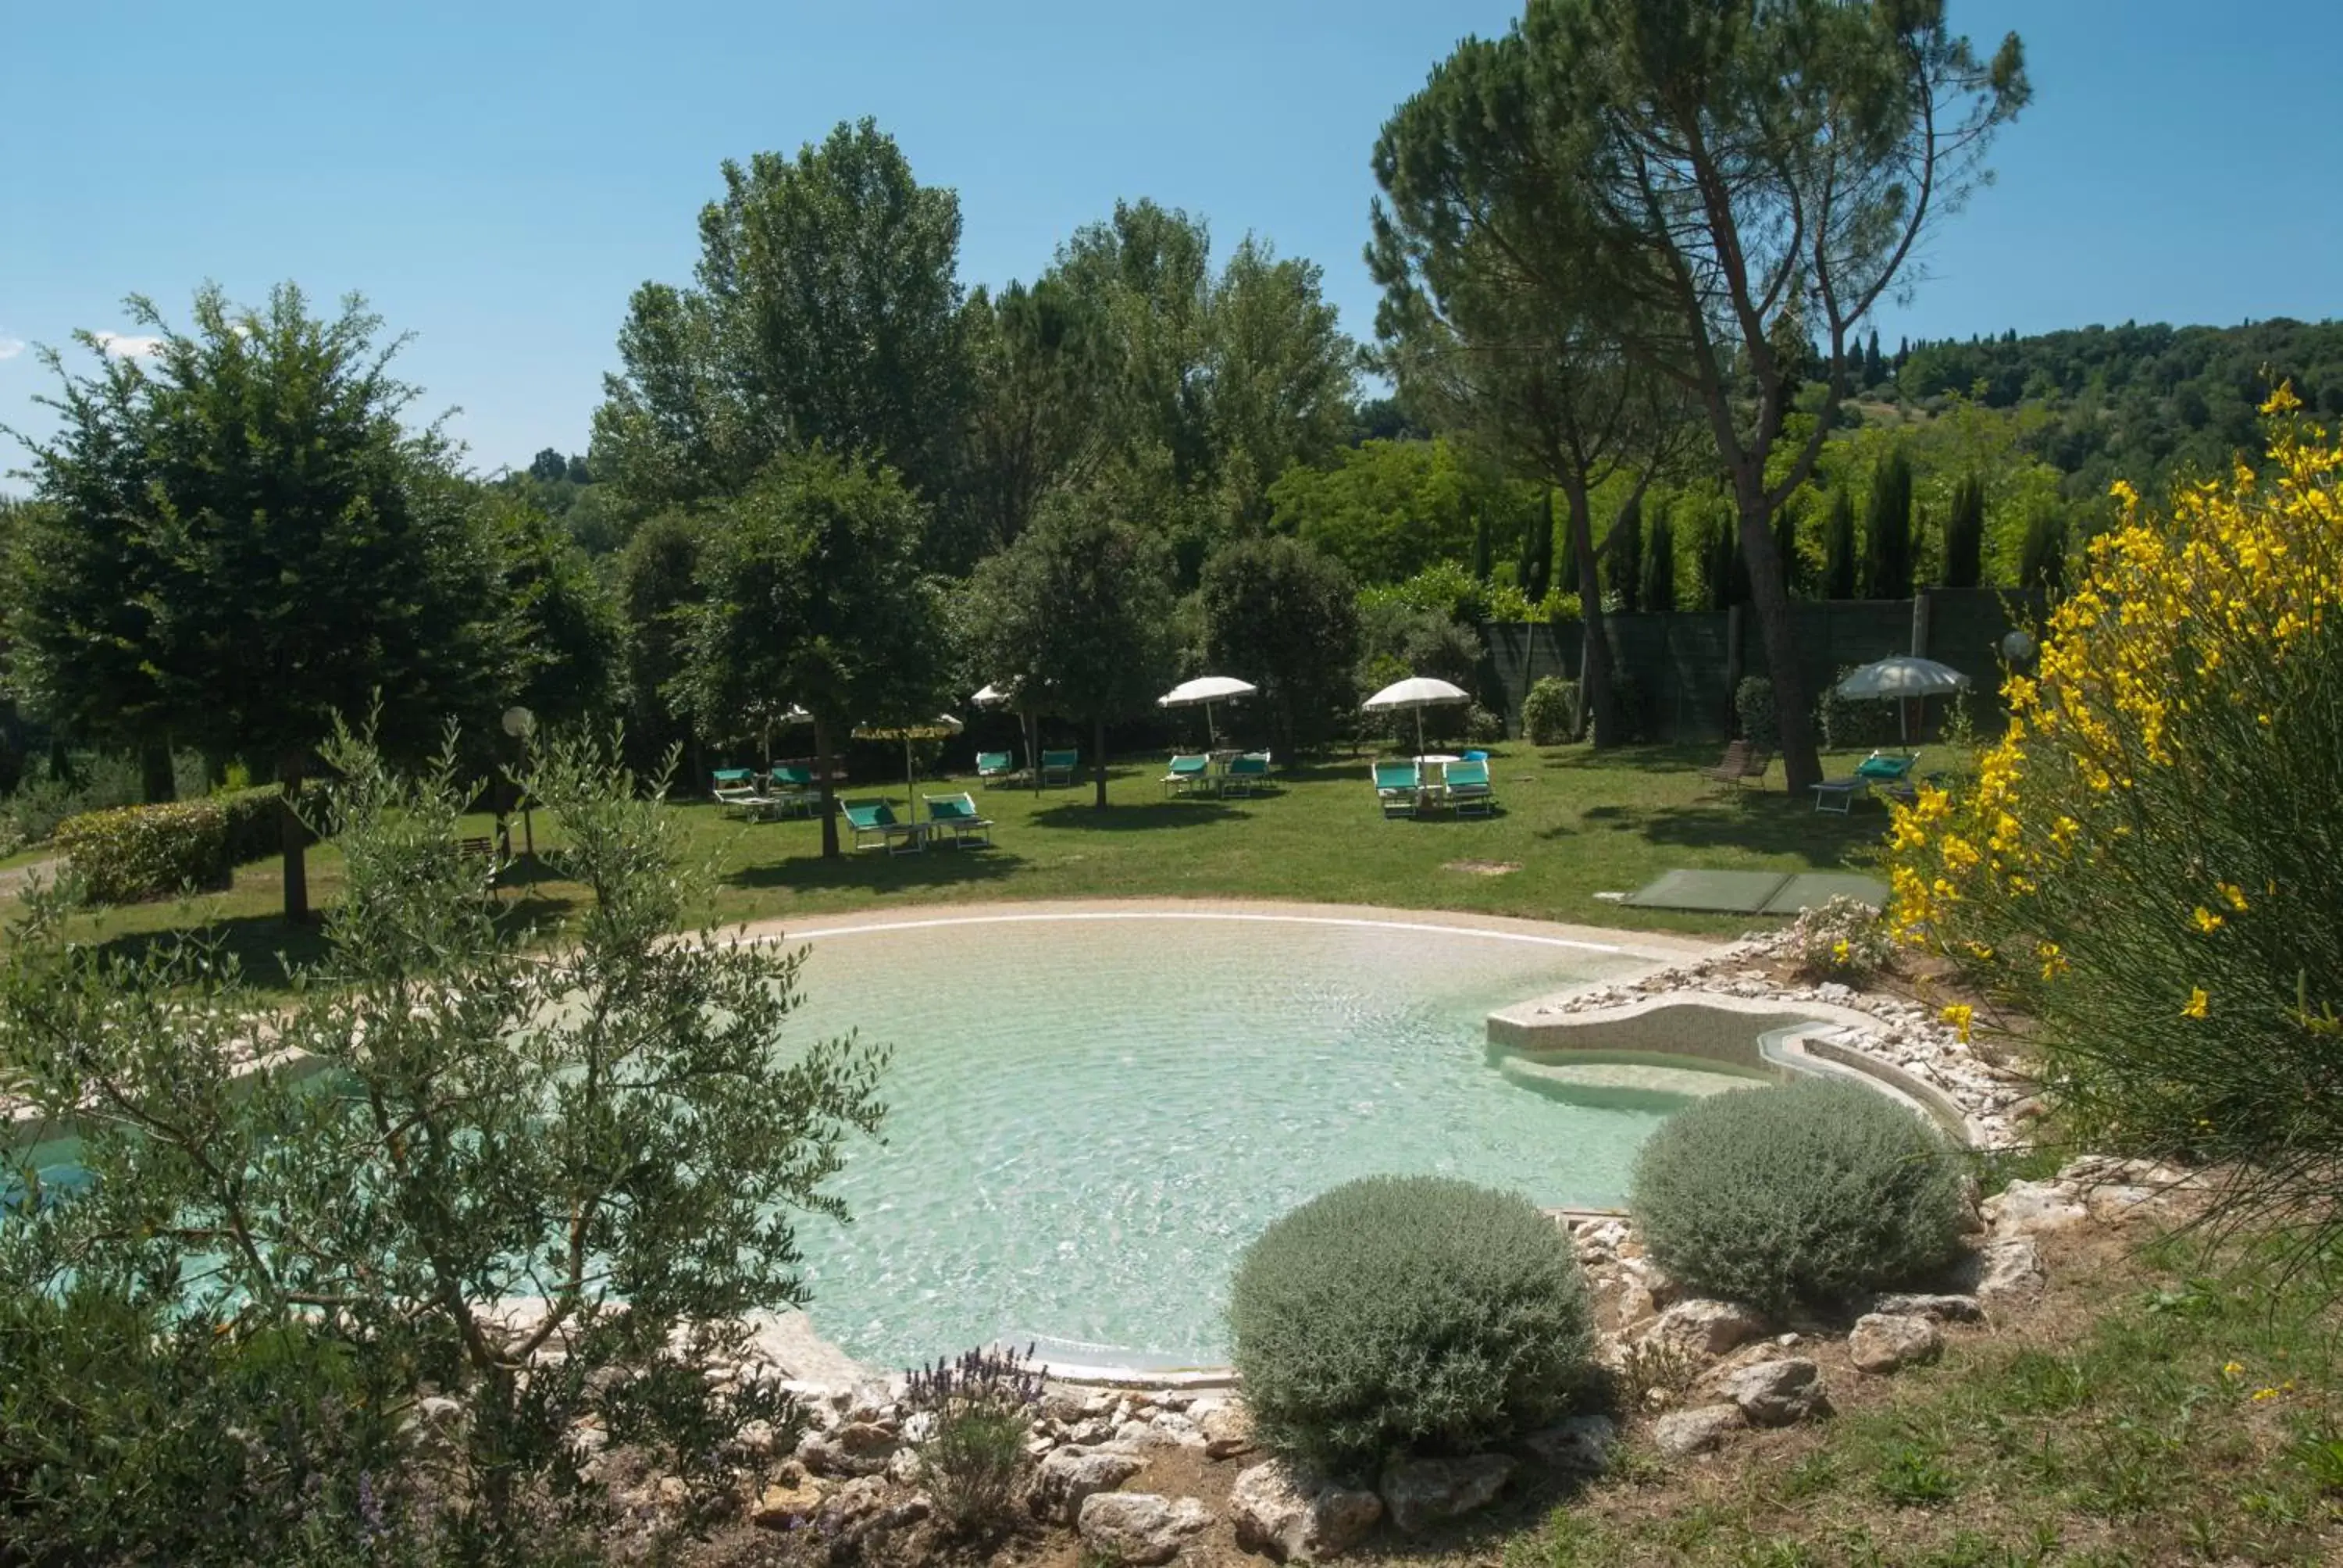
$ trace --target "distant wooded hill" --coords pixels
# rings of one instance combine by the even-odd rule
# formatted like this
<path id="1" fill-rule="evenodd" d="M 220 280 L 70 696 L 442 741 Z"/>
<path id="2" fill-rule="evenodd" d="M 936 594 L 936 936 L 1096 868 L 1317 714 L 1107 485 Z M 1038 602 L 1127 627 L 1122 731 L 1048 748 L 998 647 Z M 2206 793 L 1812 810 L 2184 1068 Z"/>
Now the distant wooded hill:
<path id="1" fill-rule="evenodd" d="M 1954 397 L 1976 398 L 1989 407 L 2039 414 L 2026 423 L 2025 446 L 2067 477 L 2069 495 L 2097 495 L 2115 477 L 2157 487 L 2187 471 L 2218 472 L 2239 452 L 2258 452 L 2261 443 L 2256 411 L 2277 383 L 2288 380 L 2307 407 L 2325 421 L 2343 421 L 2343 320 L 2310 323 L 2276 318 L 2229 327 L 2126 324 L 2035 335 L 1909 343 L 1894 357 L 1893 387 L 1901 399 L 1925 407 Z"/>

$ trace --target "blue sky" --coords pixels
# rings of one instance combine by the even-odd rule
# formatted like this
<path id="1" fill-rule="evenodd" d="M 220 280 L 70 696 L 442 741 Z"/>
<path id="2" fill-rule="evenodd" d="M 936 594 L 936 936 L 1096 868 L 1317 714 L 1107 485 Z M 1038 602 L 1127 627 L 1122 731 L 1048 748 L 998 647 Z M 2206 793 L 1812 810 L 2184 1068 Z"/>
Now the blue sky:
<path id="1" fill-rule="evenodd" d="M 1365 160 L 1381 121 L 1462 33 L 1501 31 L 1519 0 L 1187 0 L 1172 5 L 1071 0 L 791 0 L 665 6 L 525 3 L 79 4 L 15 5 L 0 20 L 7 92 L 0 186 L 0 424 L 45 430 L 30 395 L 50 384 L 25 343 L 63 343 L 72 329 L 122 330 L 121 296 L 145 291 L 178 319 L 204 277 L 248 300 L 289 276 L 323 302 L 356 288 L 413 342 L 403 363 L 485 468 L 524 462 L 541 446 L 581 450 L 628 291 L 646 277 L 688 281 L 699 206 L 717 190 L 719 160 L 820 137 L 838 120 L 870 113 L 901 141 L 920 178 L 960 191 L 967 282 L 1033 276 L 1068 231 L 1142 195 L 1205 215 L 1222 246 L 1249 229 L 1319 263 L 1352 330 L 1369 331 L 1374 297 L 1359 256 L 1373 185 Z M 2217 322 L 2343 313 L 2343 206 L 2332 198 L 2343 10 L 2331 0 L 1951 0 L 1952 22 L 1986 46 L 2014 25 L 2027 42 L 2037 101 L 1999 145 L 1999 180 L 1938 232 L 1916 299 L 1882 322 L 1885 337 L 2047 328 L 2128 318 Z"/>

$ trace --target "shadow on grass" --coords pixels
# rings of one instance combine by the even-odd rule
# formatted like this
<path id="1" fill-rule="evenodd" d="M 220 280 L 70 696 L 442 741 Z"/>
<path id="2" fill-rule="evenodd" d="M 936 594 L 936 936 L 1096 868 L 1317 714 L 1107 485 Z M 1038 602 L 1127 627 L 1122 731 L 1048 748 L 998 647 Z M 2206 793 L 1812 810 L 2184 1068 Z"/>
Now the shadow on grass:
<path id="1" fill-rule="evenodd" d="M 319 918 L 300 925 L 288 925 L 279 912 L 200 920 L 181 927 L 122 932 L 104 937 L 93 945 L 99 953 L 136 963 L 170 950 L 181 942 L 212 948 L 222 960 L 232 959 L 248 982 L 266 991 L 287 990 L 296 970 L 313 966 L 327 957 L 328 950 L 324 919 Z M 520 936 L 531 927 L 556 927 L 583 907 L 577 896 L 533 894 L 516 898 L 508 893 L 498 900 L 498 920 L 508 935 Z"/>
<path id="2" fill-rule="evenodd" d="M 1835 869 L 1867 863 L 1885 822 L 1885 817 L 1819 815 L 1781 797 L 1745 794 L 1702 803 L 1645 809 L 1619 804 L 1589 809 L 1581 817 L 1587 829 L 1631 833 L 1654 844 L 1697 849 L 1735 849 L 1755 854 L 1799 856 L 1815 869 Z"/>
<path id="3" fill-rule="evenodd" d="M 993 846 L 957 849 L 933 848 L 922 852 L 895 855 L 878 850 L 847 850 L 835 859 L 825 859 L 817 855 L 796 856 L 775 862 L 743 867 L 722 877 L 724 886 L 739 889 L 852 890 L 884 892 L 1000 881 L 1013 876 L 1024 863 L 1023 858 Z"/>
<path id="4" fill-rule="evenodd" d="M 1600 751 L 1583 744 L 1538 754 L 1545 769 L 1561 771 L 1613 771 L 1623 768 L 1653 773 L 1684 773 L 1716 765 L 1722 751 L 1722 743 L 1654 744 L 1625 745 Z"/>
<path id="5" fill-rule="evenodd" d="M 1101 810 L 1087 801 L 1063 803 L 1037 810 L 1029 819 L 1033 825 L 1045 828 L 1096 831 L 1133 831 L 1206 826 L 1243 815 L 1222 799 L 1188 797 L 1139 804 L 1117 803 Z"/>

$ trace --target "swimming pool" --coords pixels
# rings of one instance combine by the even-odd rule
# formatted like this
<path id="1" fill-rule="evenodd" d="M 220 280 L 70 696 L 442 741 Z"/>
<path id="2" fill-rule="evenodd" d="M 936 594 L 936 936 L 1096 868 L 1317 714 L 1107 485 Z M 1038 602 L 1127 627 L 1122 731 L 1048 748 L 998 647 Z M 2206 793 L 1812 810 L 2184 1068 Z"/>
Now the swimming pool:
<path id="1" fill-rule="evenodd" d="M 1162 1367 L 1220 1362 L 1226 1282 L 1240 1251 L 1270 1221 L 1324 1190 L 1362 1174 L 1425 1172 L 1463 1177 L 1555 1206 L 1610 1206 L 1623 1201 L 1634 1151 L 1667 1114 L 1735 1079 L 1683 1067 L 1534 1070 L 1489 1042 L 1488 1014 L 1544 993 L 1648 968 L 1659 954 L 1532 927 L 1326 913 L 1126 910 L 959 914 L 809 926 L 781 939 L 808 945 L 799 1007 L 781 1048 L 850 1030 L 891 1047 L 882 1142 L 855 1141 L 831 1185 L 853 1220 L 798 1216 L 812 1322 L 824 1336 L 873 1367 L 900 1368 L 992 1341 L 1036 1341 L 1058 1362 Z M 74 1142 L 37 1145 L 30 1163 L 72 1181 Z"/>
<path id="2" fill-rule="evenodd" d="M 1551 1206 L 1619 1202 L 1635 1148 L 1684 1096 L 1617 1085 L 1577 1093 L 1507 1076 L 1487 1047 L 1486 1014 L 1507 1002 L 1648 966 L 1634 953 L 1522 931 L 1328 917 L 1167 912 L 925 920 L 789 934 L 810 944 L 793 1039 L 854 1030 L 892 1047 L 884 1146 L 858 1146 L 833 1185 L 854 1218 L 848 1226 L 810 1220 L 800 1227 L 814 1325 L 853 1355 L 880 1366 L 902 1366 L 990 1341 L 1040 1338 L 1066 1360 L 1164 1365 L 1220 1361 L 1226 1281 L 1240 1251 L 1269 1221 L 1323 1190 L 1365 1173 L 1440 1172 L 1515 1191 Z"/>

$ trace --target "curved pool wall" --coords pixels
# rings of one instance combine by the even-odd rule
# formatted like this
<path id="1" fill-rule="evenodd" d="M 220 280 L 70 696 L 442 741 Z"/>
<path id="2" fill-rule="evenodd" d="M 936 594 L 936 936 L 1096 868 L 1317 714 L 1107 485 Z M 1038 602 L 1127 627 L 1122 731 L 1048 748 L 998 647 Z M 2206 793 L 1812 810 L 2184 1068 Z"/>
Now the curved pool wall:
<path id="1" fill-rule="evenodd" d="M 1805 1076 L 1854 1081 L 1904 1103 L 1962 1144 L 1976 1141 L 1966 1112 L 1944 1091 L 1865 1049 L 1875 1034 L 1876 1020 L 1855 1010 L 1817 1001 L 1785 1008 L 1780 1003 L 1694 990 L 1666 992 L 1617 1007 L 1565 1013 L 1552 996 L 1503 1008 L 1490 1014 L 1487 1028 L 1493 1062 L 1522 1081 L 1600 1085 L 1627 1081 L 1626 1068 L 1682 1075 L 1686 1059 L 1747 1082 L 1779 1082 Z"/>

